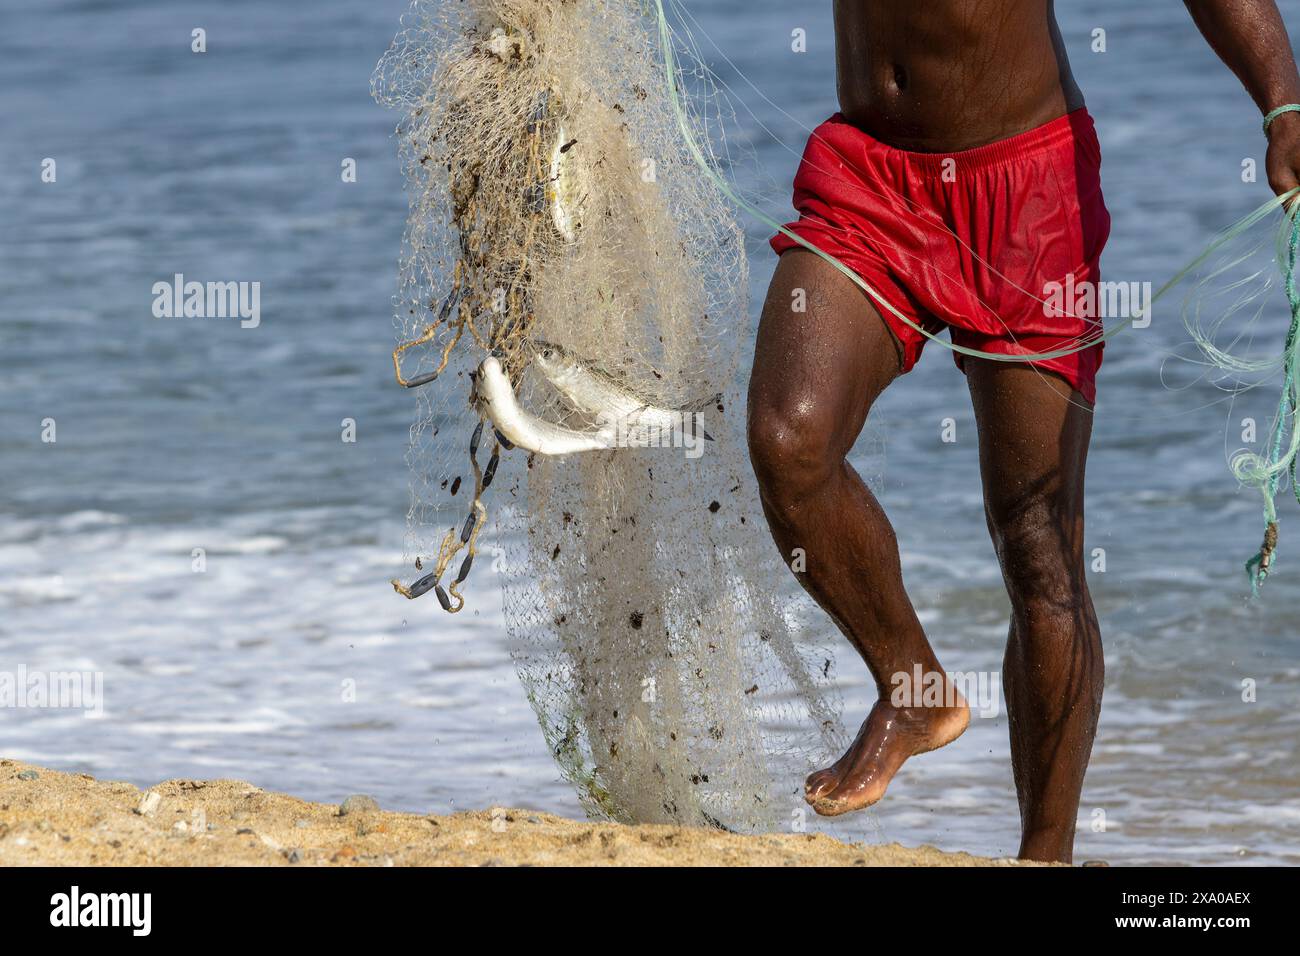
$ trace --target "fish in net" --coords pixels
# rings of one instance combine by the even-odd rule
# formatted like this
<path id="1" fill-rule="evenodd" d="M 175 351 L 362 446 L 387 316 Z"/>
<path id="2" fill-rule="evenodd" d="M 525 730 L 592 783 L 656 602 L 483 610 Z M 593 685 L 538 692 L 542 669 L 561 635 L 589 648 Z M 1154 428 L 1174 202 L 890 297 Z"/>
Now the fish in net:
<path id="1" fill-rule="evenodd" d="M 413 478 L 406 554 L 414 570 L 412 583 L 393 582 L 409 598 L 432 592 L 446 611 L 493 593 L 494 572 L 504 595 L 505 621 L 513 660 L 556 762 L 591 814 L 630 822 L 769 828 L 801 806 L 800 783 L 806 773 L 845 746 L 830 654 L 809 636 L 810 601 L 793 584 L 770 543 L 744 446 L 744 406 L 736 382 L 740 351 L 748 340 L 745 239 L 715 181 L 701 174 L 694 148 L 714 153 L 716 110 L 701 66 L 685 120 L 651 8 L 635 0 L 415 0 L 372 80 L 378 101 L 403 112 L 397 135 L 410 199 L 395 299 L 397 381 L 413 389 L 416 407 L 408 455 Z M 484 542 L 492 541 L 490 566 L 473 573 Z M 669 65 L 686 82 L 680 51 Z"/>

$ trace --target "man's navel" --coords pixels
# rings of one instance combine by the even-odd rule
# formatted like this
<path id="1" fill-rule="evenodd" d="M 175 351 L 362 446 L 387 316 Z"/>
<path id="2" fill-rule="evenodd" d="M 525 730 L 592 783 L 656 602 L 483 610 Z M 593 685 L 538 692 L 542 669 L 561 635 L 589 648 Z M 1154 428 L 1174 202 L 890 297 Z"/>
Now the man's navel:
<path id="1" fill-rule="evenodd" d="M 895 62 L 892 66 L 892 80 L 890 84 L 892 93 L 904 93 L 908 90 L 909 80 L 907 71 L 903 65 Z"/>

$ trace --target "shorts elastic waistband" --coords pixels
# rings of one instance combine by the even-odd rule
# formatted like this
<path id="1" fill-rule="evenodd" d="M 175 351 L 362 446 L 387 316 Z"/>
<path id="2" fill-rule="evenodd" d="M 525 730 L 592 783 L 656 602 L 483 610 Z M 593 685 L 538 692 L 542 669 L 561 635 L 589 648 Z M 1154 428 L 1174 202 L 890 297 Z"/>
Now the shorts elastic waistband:
<path id="1" fill-rule="evenodd" d="M 953 160 L 961 170 L 1001 165 L 1050 152 L 1085 137 L 1095 138 L 1095 123 L 1085 107 L 1081 107 L 1044 124 L 1004 139 L 969 149 L 952 152 L 924 152 L 904 150 L 879 141 L 868 132 L 856 126 L 851 127 L 872 142 L 873 147 L 897 157 L 919 169 L 929 172 L 942 170 L 945 163 Z M 838 113 L 830 120 L 852 126 L 842 115 Z"/>

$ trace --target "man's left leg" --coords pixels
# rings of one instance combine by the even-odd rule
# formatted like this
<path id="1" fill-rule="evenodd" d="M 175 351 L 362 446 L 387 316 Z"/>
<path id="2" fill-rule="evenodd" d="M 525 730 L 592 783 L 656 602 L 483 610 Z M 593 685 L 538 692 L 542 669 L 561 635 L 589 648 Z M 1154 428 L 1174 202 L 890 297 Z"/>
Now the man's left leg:
<path id="1" fill-rule="evenodd" d="M 1098 721 L 1103 685 L 1103 657 L 1098 626 L 1087 585 L 1084 551 L 1084 473 L 1093 412 L 1081 395 L 1059 377 L 1021 364 L 966 358 L 965 365 L 979 430 L 980 456 L 987 519 L 1012 605 L 1012 616 L 1003 672 L 1015 781 L 1020 805 L 1022 829 L 1021 858 L 1070 862 L 1080 795 Z"/>

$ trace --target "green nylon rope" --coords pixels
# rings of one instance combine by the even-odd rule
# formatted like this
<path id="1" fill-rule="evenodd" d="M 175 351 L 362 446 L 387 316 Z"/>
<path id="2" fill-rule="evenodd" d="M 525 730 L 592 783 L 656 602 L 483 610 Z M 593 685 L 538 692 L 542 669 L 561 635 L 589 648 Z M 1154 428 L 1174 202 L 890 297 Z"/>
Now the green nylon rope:
<path id="1" fill-rule="evenodd" d="M 1285 104 L 1272 110 L 1265 115 L 1262 123 L 1263 131 L 1267 134 L 1269 128 L 1274 120 L 1279 116 L 1288 112 L 1300 111 L 1300 104 Z"/>
<path id="2" fill-rule="evenodd" d="M 1300 450 L 1300 431 L 1297 427 L 1297 406 L 1300 401 L 1300 382 L 1297 378 L 1297 353 L 1300 348 L 1300 294 L 1297 290 L 1297 259 L 1300 254 L 1300 217 L 1294 209 L 1289 214 L 1290 227 L 1286 260 L 1282 270 L 1291 319 L 1283 353 L 1283 387 L 1269 441 L 1267 457 L 1248 452 L 1240 453 L 1232 462 L 1232 471 L 1242 482 L 1259 488 L 1264 498 L 1265 536 L 1259 552 L 1245 566 L 1255 596 L 1268 575 L 1275 552 L 1277 539 L 1276 496 L 1283 474 L 1289 474 L 1294 495 L 1300 502 L 1300 487 L 1297 483 L 1297 454 Z"/>
<path id="3" fill-rule="evenodd" d="M 1149 315 L 1154 304 L 1206 262 L 1218 250 L 1255 227 L 1300 194 L 1300 186 L 1267 201 L 1220 233 L 1204 250 L 1158 289 L 1143 311 L 1072 347 L 1044 352 L 1009 355 L 981 351 L 946 341 L 909 319 L 845 264 L 806 240 L 741 197 L 721 175 L 698 142 L 678 82 L 673 33 L 662 0 L 653 0 L 657 17 L 669 97 L 680 132 L 695 163 L 716 188 L 742 210 L 827 262 L 862 289 L 874 302 L 930 340 L 949 350 L 971 357 L 1006 362 L 1033 362 L 1070 355 L 1102 343 Z M 1295 413 L 1300 402 L 1297 356 L 1300 345 L 1300 294 L 1297 290 L 1296 260 L 1300 257 L 1300 202 L 1286 214 L 1291 227 L 1285 262 L 1280 262 L 1292 319 L 1282 357 L 1284 385 L 1266 456 L 1244 451 L 1231 461 L 1231 469 L 1241 483 L 1259 488 L 1265 500 L 1266 533 L 1261 549 L 1245 566 L 1255 595 L 1269 572 L 1277 541 L 1276 495 L 1283 474 L 1290 474 L 1293 491 L 1300 502 L 1300 487 L 1296 481 L 1300 434 Z M 1262 370 L 1273 367 L 1270 363 L 1254 364 L 1235 359 L 1217 348 L 1202 332 L 1188 325 L 1195 343 L 1216 367 L 1234 370 Z M 1265 116 L 1264 129 L 1282 112 L 1300 109 L 1300 104 L 1288 104 Z"/>

